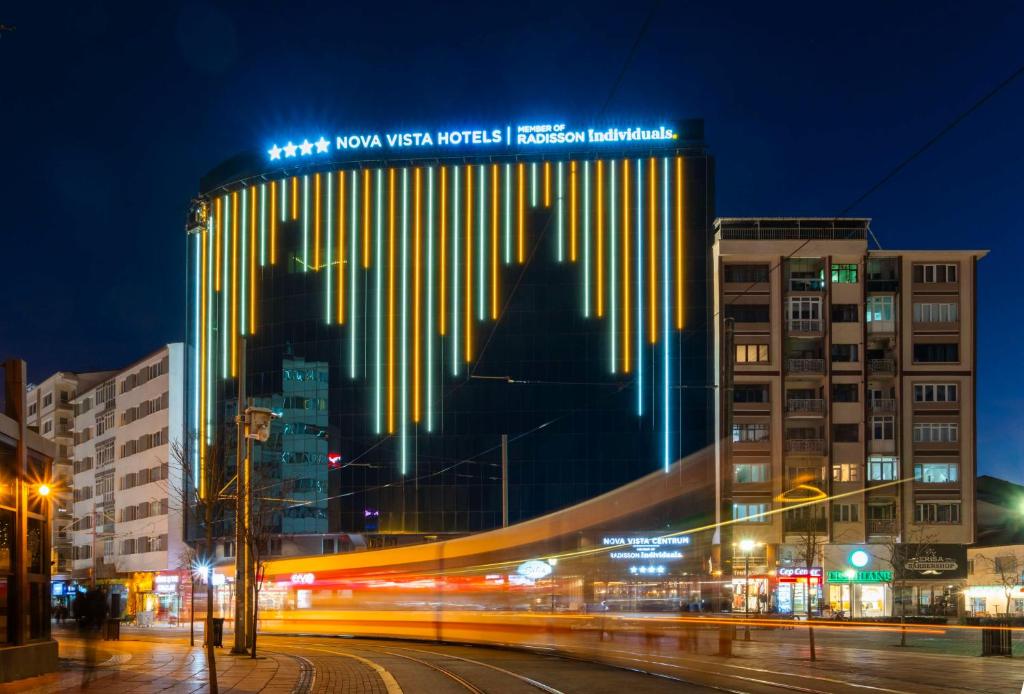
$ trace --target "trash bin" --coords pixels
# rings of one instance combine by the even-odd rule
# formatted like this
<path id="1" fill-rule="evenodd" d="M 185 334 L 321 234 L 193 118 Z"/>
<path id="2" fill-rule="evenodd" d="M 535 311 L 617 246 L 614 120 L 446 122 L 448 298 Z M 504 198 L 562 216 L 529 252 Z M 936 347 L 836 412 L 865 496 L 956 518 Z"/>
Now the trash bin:
<path id="1" fill-rule="evenodd" d="M 223 647 L 224 618 L 211 618 L 212 625 L 210 637 L 212 638 L 212 642 L 215 647 Z"/>
<path id="2" fill-rule="evenodd" d="M 1012 631 L 1008 628 L 997 628 L 999 624 L 988 624 L 982 630 L 982 656 L 1012 656 Z"/>
<path id="3" fill-rule="evenodd" d="M 104 640 L 119 640 L 121 620 L 118 618 L 106 618 L 105 623 Z"/>

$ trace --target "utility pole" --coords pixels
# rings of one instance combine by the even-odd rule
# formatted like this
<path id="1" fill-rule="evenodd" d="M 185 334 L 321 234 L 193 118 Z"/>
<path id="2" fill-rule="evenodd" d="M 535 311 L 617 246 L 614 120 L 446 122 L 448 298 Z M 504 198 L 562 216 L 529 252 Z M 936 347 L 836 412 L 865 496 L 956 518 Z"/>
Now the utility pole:
<path id="1" fill-rule="evenodd" d="M 507 527 L 509 523 L 508 473 L 508 438 L 507 434 L 501 434 L 501 482 L 502 504 L 502 527 Z"/>
<path id="2" fill-rule="evenodd" d="M 240 337 L 238 343 L 238 373 L 236 415 L 236 503 L 235 526 L 235 574 L 234 603 L 235 610 L 234 629 L 234 644 L 231 652 L 235 654 L 247 654 L 246 619 L 247 580 L 248 568 L 246 560 L 246 494 L 245 481 L 247 477 L 248 456 L 247 418 L 244 409 L 246 401 L 246 337 Z"/>

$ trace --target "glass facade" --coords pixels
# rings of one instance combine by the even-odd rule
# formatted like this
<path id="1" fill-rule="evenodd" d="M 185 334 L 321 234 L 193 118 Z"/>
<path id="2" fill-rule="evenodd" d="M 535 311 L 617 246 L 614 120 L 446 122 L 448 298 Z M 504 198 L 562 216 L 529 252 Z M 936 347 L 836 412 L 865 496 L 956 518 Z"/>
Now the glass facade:
<path id="1" fill-rule="evenodd" d="M 278 414 L 267 442 L 253 444 L 254 479 L 288 502 L 280 515 L 281 533 L 459 533 L 501 526 L 501 436 L 508 435 L 509 522 L 524 520 L 611 490 L 705 446 L 711 441 L 708 273 L 713 163 L 698 141 L 666 149 L 588 156 L 331 163 L 306 170 L 278 170 L 206 185 L 197 222 L 189 235 L 189 459 L 198 470 L 210 457 L 202 443 L 223 445 L 228 467 L 234 464 L 237 379 L 244 374 L 248 399 Z"/>

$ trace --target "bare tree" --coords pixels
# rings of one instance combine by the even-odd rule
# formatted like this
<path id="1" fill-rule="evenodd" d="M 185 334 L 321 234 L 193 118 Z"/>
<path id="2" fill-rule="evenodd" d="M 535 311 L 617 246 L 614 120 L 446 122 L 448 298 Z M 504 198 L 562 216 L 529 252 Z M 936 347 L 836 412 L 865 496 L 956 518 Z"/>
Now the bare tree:
<path id="1" fill-rule="evenodd" d="M 1005 612 L 1008 618 L 1011 613 L 1012 594 L 1017 585 L 1021 584 L 1021 575 L 1024 570 L 1024 559 L 1015 552 L 989 557 L 983 554 L 976 555 L 975 560 L 981 560 L 987 569 L 986 573 L 992 574 L 1004 592 L 1006 599 Z"/>
<path id="2" fill-rule="evenodd" d="M 908 576 L 906 565 L 908 561 L 925 552 L 934 541 L 934 537 L 920 525 L 912 526 L 907 530 L 907 543 L 901 542 L 901 537 L 895 530 L 903 526 L 899 521 L 899 506 L 897 506 L 897 518 L 894 524 L 894 532 L 887 536 L 887 540 L 880 543 L 884 558 L 889 562 L 892 570 L 888 582 L 893 599 L 893 609 L 895 613 L 897 597 L 899 602 L 899 612 L 901 630 L 900 646 L 904 648 L 907 644 L 906 615 L 906 595 Z"/>
<path id="3" fill-rule="evenodd" d="M 256 658 L 256 647 L 259 604 L 259 594 L 262 584 L 266 559 L 270 551 L 271 539 L 281 535 L 283 514 L 289 502 L 282 498 L 282 487 L 280 478 L 270 475 L 264 465 L 254 465 L 252 476 L 252 491 L 247 526 L 244 533 L 247 551 L 249 555 L 249 583 L 250 606 L 248 617 L 249 629 L 248 629 L 250 653 L 252 658 Z"/>
<path id="4" fill-rule="evenodd" d="M 807 629 L 809 641 L 810 661 L 816 661 L 816 651 L 814 631 L 812 624 L 813 607 L 811 588 L 811 569 L 815 566 L 822 566 L 821 559 L 823 547 L 827 540 L 827 525 L 824 501 L 788 510 L 784 521 L 786 525 L 786 534 L 796 537 L 797 554 L 807 573 L 806 580 L 805 606 L 808 625 Z"/>

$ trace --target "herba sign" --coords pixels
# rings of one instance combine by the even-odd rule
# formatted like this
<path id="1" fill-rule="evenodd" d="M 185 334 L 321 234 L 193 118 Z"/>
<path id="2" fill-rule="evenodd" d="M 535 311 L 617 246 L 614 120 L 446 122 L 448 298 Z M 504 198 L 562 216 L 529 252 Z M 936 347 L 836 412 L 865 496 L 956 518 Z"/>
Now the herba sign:
<path id="1" fill-rule="evenodd" d="M 680 137 L 676 128 L 663 125 L 631 124 L 624 126 L 595 127 L 568 125 L 564 123 L 521 123 L 496 127 L 393 131 L 347 131 L 334 134 L 329 138 L 321 134 L 311 141 L 309 137 L 288 139 L 284 145 L 275 143 L 266 151 L 271 161 L 348 152 L 367 152 L 376 150 L 401 151 L 454 149 L 505 150 L 514 151 L 540 147 L 572 145 L 594 145 L 669 144 Z"/>
<path id="2" fill-rule="evenodd" d="M 616 548 L 609 552 L 609 558 L 615 560 L 677 560 L 683 558 L 683 553 L 680 548 L 690 544 L 690 538 L 686 536 L 660 536 L 650 537 L 628 536 L 606 536 L 601 538 L 602 546 Z"/>

